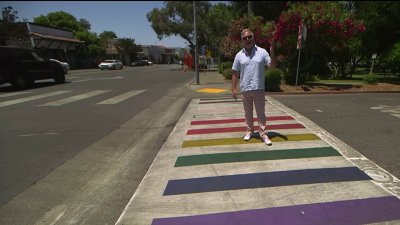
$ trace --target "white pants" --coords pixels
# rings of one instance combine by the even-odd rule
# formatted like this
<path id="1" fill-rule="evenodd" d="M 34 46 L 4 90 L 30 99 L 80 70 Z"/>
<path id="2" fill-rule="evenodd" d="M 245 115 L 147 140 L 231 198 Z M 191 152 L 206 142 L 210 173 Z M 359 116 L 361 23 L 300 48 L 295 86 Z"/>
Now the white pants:
<path id="1" fill-rule="evenodd" d="M 266 133 L 266 126 L 265 105 L 265 94 L 264 90 L 255 90 L 253 91 L 249 91 L 243 92 L 241 93 L 242 97 L 242 100 L 245 113 L 245 121 L 247 128 L 248 131 L 254 131 L 253 110 L 253 104 L 254 104 L 256 111 L 259 127 L 260 136 L 261 136 Z"/>

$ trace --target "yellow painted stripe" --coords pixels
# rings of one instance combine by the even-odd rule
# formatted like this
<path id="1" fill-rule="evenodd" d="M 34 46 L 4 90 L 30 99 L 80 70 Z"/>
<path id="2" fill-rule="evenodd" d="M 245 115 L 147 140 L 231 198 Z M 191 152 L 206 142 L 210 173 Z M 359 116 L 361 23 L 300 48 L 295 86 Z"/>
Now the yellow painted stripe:
<path id="1" fill-rule="evenodd" d="M 264 143 L 259 139 L 253 138 L 252 139 L 248 141 L 244 141 L 242 137 L 238 137 L 240 138 L 228 138 L 214 139 L 210 139 L 194 140 L 184 141 L 181 148 L 198 147 L 208 146 L 227 145 L 248 144 L 260 143 L 260 144 Z M 270 137 L 271 141 L 273 142 L 294 141 L 314 140 L 318 140 L 320 138 L 314 134 L 292 134 L 294 135 L 278 136 Z"/>
<path id="2" fill-rule="evenodd" d="M 212 88 L 205 88 L 197 90 L 197 92 L 212 93 L 221 93 L 227 91 L 226 89 Z"/>

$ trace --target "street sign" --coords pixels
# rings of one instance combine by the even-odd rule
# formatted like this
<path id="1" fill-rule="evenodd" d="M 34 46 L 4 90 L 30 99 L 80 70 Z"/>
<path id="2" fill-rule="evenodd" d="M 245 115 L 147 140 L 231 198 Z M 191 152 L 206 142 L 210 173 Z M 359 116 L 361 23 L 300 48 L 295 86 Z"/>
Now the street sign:
<path id="1" fill-rule="evenodd" d="M 302 44 L 303 27 L 303 25 L 304 24 L 300 23 L 298 28 L 298 32 L 297 45 L 297 49 L 300 49 Z"/>
<path id="2" fill-rule="evenodd" d="M 306 24 L 304 24 L 302 30 L 302 34 L 303 40 L 305 43 L 306 39 L 307 33 L 307 28 Z"/>

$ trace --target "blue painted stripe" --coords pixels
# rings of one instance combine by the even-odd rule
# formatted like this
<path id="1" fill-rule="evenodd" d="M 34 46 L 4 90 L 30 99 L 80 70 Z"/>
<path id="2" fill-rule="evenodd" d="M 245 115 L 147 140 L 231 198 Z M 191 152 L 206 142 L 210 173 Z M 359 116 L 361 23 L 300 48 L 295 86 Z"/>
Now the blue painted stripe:
<path id="1" fill-rule="evenodd" d="M 345 167 L 343 168 L 333 168 L 311 169 L 286 171 L 270 172 L 247 174 L 243 174 L 222 176 L 197 178 L 174 180 L 169 180 L 163 195 L 173 195 L 208 192 L 231 190 L 257 188 L 295 185 L 317 183 L 336 182 L 370 180 L 370 177 L 356 167 Z"/>
<path id="2" fill-rule="evenodd" d="M 162 218 L 153 219 L 152 225 L 242 225 L 333 225 L 358 225 L 363 224 L 378 223 L 387 221 L 400 220 L 400 200 L 393 196 L 386 196 L 373 198 L 340 201 L 299 205 L 280 207 L 259 209 L 220 213 L 180 217 Z"/>

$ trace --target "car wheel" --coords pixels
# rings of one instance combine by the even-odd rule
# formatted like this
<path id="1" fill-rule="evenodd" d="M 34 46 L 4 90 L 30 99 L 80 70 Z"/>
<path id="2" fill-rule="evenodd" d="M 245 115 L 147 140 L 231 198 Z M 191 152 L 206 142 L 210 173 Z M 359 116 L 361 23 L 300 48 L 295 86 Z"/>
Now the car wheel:
<path id="1" fill-rule="evenodd" d="M 112 70 L 115 70 L 116 69 L 115 66 L 112 66 Z"/>
<path id="2" fill-rule="evenodd" d="M 27 89 L 28 88 L 32 86 L 33 86 L 34 80 L 28 78 L 26 75 L 20 75 L 22 74 L 18 75 L 17 75 L 13 81 L 11 83 L 14 89 L 19 90 Z"/>
<path id="3" fill-rule="evenodd" d="M 65 83 L 65 75 L 63 71 L 62 70 L 58 70 L 55 72 L 54 79 L 57 84 Z"/>
<path id="4" fill-rule="evenodd" d="M 120 68 L 122 71 L 123 67 L 122 64 Z"/>

